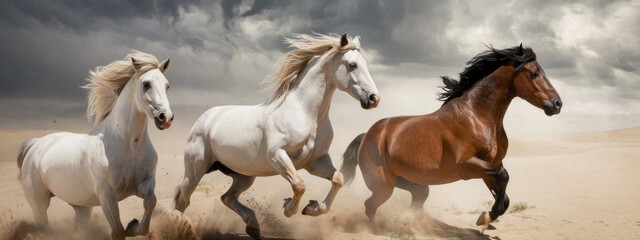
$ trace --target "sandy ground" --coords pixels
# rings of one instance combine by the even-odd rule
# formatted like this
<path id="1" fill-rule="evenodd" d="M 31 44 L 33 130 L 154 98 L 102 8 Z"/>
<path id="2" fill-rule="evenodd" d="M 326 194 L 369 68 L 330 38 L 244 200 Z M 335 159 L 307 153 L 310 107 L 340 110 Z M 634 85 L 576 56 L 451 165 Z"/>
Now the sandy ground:
<path id="1" fill-rule="evenodd" d="M 462 181 L 442 186 L 432 186 L 430 196 L 425 205 L 425 212 L 429 215 L 409 212 L 410 194 L 397 189 L 391 199 L 380 208 L 377 220 L 371 224 L 365 216 L 363 202 L 370 195 L 358 173 L 355 183 L 341 190 L 330 213 L 319 217 L 296 215 L 287 219 L 283 214 L 282 199 L 291 196 L 290 186 L 280 177 L 258 178 L 252 187 L 240 198 L 258 213 L 264 235 L 288 239 L 485 239 L 640 239 L 640 140 L 640 127 L 607 132 L 541 134 L 534 137 L 527 136 L 513 137 L 505 163 L 511 178 L 507 191 L 511 201 L 511 210 L 491 225 L 495 228 L 481 233 L 475 222 L 481 211 L 489 210 L 493 200 L 481 180 Z M 230 178 L 216 172 L 204 177 L 184 216 L 170 211 L 173 191 L 183 172 L 182 152 L 187 131 L 184 127 L 168 133 L 150 132 L 160 156 L 157 172 L 156 193 L 159 199 L 149 238 L 166 239 L 193 237 L 204 239 L 250 239 L 244 232 L 244 222 L 221 203 L 219 197 L 229 186 Z M 17 179 L 18 171 L 15 160 L 19 144 L 26 139 L 51 133 L 58 130 L 0 129 L 0 220 L 0 239 L 109 239 L 109 229 L 100 208 L 95 207 L 87 230 L 73 229 L 73 209 L 54 197 L 48 212 L 53 231 L 44 232 L 34 227 L 30 208 L 25 200 Z M 331 183 L 301 171 L 308 187 L 302 201 L 302 207 L 309 199 L 324 199 Z M 131 197 L 120 203 L 121 217 L 125 225 L 133 218 L 141 218 L 143 210 L 141 198 Z M 340 153 L 353 136 L 336 136 L 331 152 L 336 166 L 341 164 Z M 75 132 L 84 132 L 83 127 Z"/>

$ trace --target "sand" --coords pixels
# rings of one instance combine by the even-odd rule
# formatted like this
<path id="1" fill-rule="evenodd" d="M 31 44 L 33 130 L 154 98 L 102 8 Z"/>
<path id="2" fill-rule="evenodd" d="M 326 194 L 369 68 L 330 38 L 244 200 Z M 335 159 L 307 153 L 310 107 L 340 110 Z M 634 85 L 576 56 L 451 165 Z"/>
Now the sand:
<path id="1" fill-rule="evenodd" d="M 283 215 L 282 199 L 292 196 L 288 182 L 279 177 L 258 178 L 252 187 L 240 199 L 258 213 L 263 234 L 274 238 L 295 239 L 429 239 L 433 238 L 486 239 L 640 239 L 640 127 L 606 132 L 556 133 L 511 137 L 511 145 L 504 163 L 511 176 L 507 192 L 511 200 L 511 209 L 491 225 L 495 228 L 482 232 L 474 224 L 481 211 L 489 210 L 494 201 L 481 180 L 460 181 L 452 184 L 431 187 L 431 193 L 425 205 L 426 214 L 409 212 L 410 194 L 397 188 L 391 199 L 380 208 L 378 218 L 371 224 L 365 216 L 363 202 L 370 195 L 358 173 L 354 183 L 341 190 L 330 213 L 319 217 L 311 217 L 298 214 L 288 218 Z M 206 175 L 191 199 L 191 204 L 184 215 L 171 211 L 173 192 L 183 173 L 182 153 L 188 126 L 178 127 L 168 132 L 151 131 L 151 137 L 159 153 L 156 193 L 159 200 L 153 219 L 150 235 L 136 239 L 170 239 L 185 238 L 208 239 L 250 239 L 244 232 L 244 222 L 220 202 L 219 197 L 229 186 L 231 179 L 219 173 Z M 99 207 L 95 207 L 87 229 L 74 229 L 73 224 L 74 213 L 70 206 L 54 197 L 48 211 L 53 231 L 45 232 L 34 226 L 30 208 L 26 202 L 18 181 L 18 170 L 15 160 L 19 144 L 28 138 L 41 136 L 60 130 L 50 129 L 0 129 L 0 228 L 0 239 L 110 239 L 110 230 Z M 309 199 L 324 199 L 331 183 L 300 171 L 308 187 L 302 201 L 303 207 Z M 142 199 L 131 197 L 120 203 L 121 218 L 124 224 L 143 215 Z M 340 153 L 353 136 L 336 135 L 331 152 L 336 166 L 341 164 Z M 80 132 L 86 131 L 85 127 L 73 130 Z"/>

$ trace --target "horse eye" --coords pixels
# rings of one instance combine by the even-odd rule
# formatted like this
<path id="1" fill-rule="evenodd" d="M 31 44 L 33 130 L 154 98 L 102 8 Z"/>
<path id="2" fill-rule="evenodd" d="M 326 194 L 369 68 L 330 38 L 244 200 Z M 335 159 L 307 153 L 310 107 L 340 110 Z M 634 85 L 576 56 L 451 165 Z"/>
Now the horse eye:
<path id="1" fill-rule="evenodd" d="M 355 63 L 350 63 L 349 66 L 351 69 L 356 69 L 357 68 L 357 64 Z"/>
<path id="2" fill-rule="evenodd" d="M 539 72 L 535 71 L 531 73 L 531 78 L 537 78 L 539 74 L 537 73 Z"/>
<path id="3" fill-rule="evenodd" d="M 143 82 L 143 86 L 145 91 L 151 88 L 150 83 L 148 82 Z"/>

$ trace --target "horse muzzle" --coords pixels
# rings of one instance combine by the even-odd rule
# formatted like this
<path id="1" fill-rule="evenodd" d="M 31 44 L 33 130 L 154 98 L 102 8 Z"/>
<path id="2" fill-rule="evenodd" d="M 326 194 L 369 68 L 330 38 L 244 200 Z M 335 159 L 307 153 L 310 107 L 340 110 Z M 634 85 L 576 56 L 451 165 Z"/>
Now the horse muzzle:
<path id="1" fill-rule="evenodd" d="M 367 100 L 360 100 L 361 107 L 364 109 L 372 109 L 377 107 L 381 99 L 379 95 L 375 94 L 370 94 Z"/>
<path id="2" fill-rule="evenodd" d="M 560 113 L 563 105 L 562 101 L 559 98 L 552 101 L 545 101 L 543 105 L 543 109 L 546 115 L 549 116 L 556 115 Z"/>
<path id="3" fill-rule="evenodd" d="M 159 130 L 164 130 L 169 128 L 170 127 L 175 116 L 174 114 L 171 114 L 171 117 L 167 117 L 164 113 L 162 113 L 158 116 L 154 118 L 154 122 L 156 126 Z"/>

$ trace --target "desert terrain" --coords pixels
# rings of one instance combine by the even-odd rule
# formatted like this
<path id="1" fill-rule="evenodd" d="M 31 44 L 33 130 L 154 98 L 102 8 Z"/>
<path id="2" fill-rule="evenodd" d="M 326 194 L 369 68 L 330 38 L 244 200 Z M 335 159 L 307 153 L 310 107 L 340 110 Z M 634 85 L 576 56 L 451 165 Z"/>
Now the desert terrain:
<path id="1" fill-rule="evenodd" d="M 640 239 L 640 174 L 640 127 L 602 132 L 551 133 L 511 136 L 510 148 L 504 163 L 511 176 L 507 192 L 511 200 L 511 208 L 484 232 L 474 224 L 480 213 L 490 209 L 493 199 L 481 180 L 460 181 L 452 184 L 431 187 L 430 195 L 425 205 L 425 213 L 409 212 L 410 193 L 397 189 L 391 199 L 380 208 L 375 222 L 369 222 L 364 213 L 364 201 L 370 194 L 361 178 L 359 171 L 353 184 L 342 188 L 330 213 L 315 218 L 298 214 L 288 218 L 283 215 L 282 199 L 291 196 L 290 185 L 280 176 L 258 178 L 253 186 L 241 196 L 241 200 L 255 210 L 261 223 L 263 235 L 278 239 Z M 210 239 L 250 239 L 244 232 L 244 224 L 240 217 L 224 206 L 219 199 L 231 182 L 229 178 L 218 172 L 206 175 L 191 199 L 191 204 L 183 215 L 172 211 L 172 194 L 183 173 L 182 153 L 191 121 L 186 120 L 166 131 L 150 130 L 150 135 L 159 154 L 156 191 L 158 202 L 149 235 L 138 239 L 170 239 L 183 238 Z M 19 145 L 28 138 L 41 136 L 58 131 L 85 132 L 89 127 L 83 122 L 44 119 L 30 124 L 8 120 L 0 121 L 0 235 L 0 239 L 110 239 L 110 230 L 99 206 L 94 209 L 87 229 L 73 229 L 74 212 L 70 206 L 56 198 L 52 199 L 49 214 L 52 230 L 46 233 L 34 226 L 31 212 L 19 184 L 16 157 Z M 330 187 L 329 182 L 300 171 L 308 187 L 300 206 L 312 199 L 323 200 Z M 143 211 L 142 200 L 131 196 L 120 203 L 121 219 L 125 225 L 133 218 L 141 218 Z M 341 165 L 341 153 L 357 132 L 336 132 L 330 153 L 337 167 Z"/>

